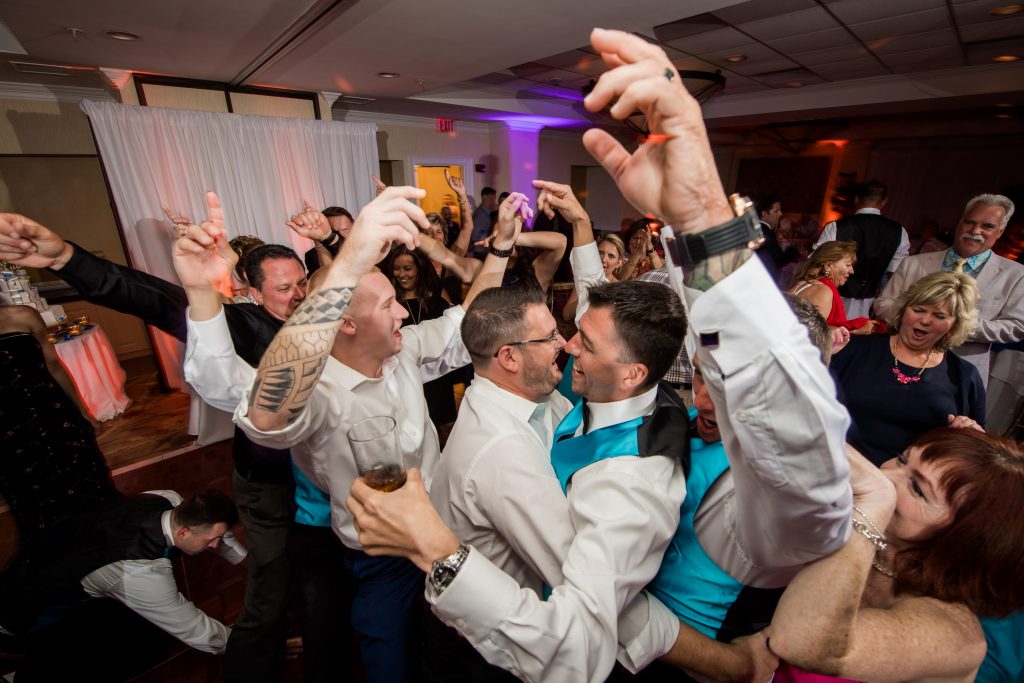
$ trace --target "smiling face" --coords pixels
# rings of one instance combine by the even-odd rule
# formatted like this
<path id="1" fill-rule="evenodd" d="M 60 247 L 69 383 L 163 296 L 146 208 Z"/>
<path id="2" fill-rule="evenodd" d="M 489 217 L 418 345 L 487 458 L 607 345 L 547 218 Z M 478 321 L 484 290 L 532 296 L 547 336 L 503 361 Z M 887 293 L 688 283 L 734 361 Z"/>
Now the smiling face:
<path id="1" fill-rule="evenodd" d="M 717 423 L 715 407 L 712 401 L 701 372 L 695 362 L 693 369 L 692 387 L 693 391 L 693 406 L 697 410 L 696 427 L 699 437 L 706 443 L 713 443 L 721 440 L 721 434 Z"/>
<path id="2" fill-rule="evenodd" d="M 951 331 L 956 321 L 950 311 L 948 301 L 938 305 L 930 305 L 920 304 L 908 306 L 904 310 L 898 334 L 899 340 L 906 348 L 916 351 L 926 351 L 932 349 L 938 341 Z"/>
<path id="3" fill-rule="evenodd" d="M 633 394 L 625 382 L 632 364 L 620 361 L 620 343 L 614 323 L 611 309 L 606 307 L 590 307 L 580 320 L 578 333 L 567 343 L 565 350 L 574 357 L 572 383 L 572 390 L 592 401 L 601 403 L 622 400 Z"/>
<path id="4" fill-rule="evenodd" d="M 410 314 L 396 299 L 395 289 L 384 275 L 377 270 L 362 276 L 346 313 L 356 327 L 356 338 L 359 346 L 375 359 L 382 361 L 399 353 L 402 347 L 402 338 L 400 332 L 402 322 Z"/>
<path id="5" fill-rule="evenodd" d="M 556 321 L 546 306 L 533 304 L 528 307 L 524 318 L 523 339 L 537 340 L 554 337 L 554 341 L 549 341 L 520 344 L 513 347 L 522 359 L 522 373 L 523 393 L 531 400 L 538 403 L 553 392 L 562 378 L 562 371 L 558 368 L 557 359 L 566 341 L 558 334 Z"/>
<path id="6" fill-rule="evenodd" d="M 954 509 L 946 498 L 946 493 L 941 484 L 942 467 L 934 462 L 923 462 L 920 457 L 922 447 L 912 446 L 899 456 L 884 463 L 881 468 L 883 472 L 896 488 L 897 498 L 895 511 L 886 530 L 886 534 L 904 541 L 917 540 L 948 524 L 953 517 Z"/>
<path id="7" fill-rule="evenodd" d="M 290 258 L 264 259 L 260 265 L 263 275 L 263 280 L 258 290 L 252 290 L 254 298 L 271 316 L 280 320 L 287 320 L 307 295 L 307 281 L 305 269 L 298 260 Z"/>
<path id="8" fill-rule="evenodd" d="M 965 214 L 957 228 L 953 244 L 954 251 L 963 258 L 969 258 L 991 249 L 1004 230 L 1001 226 L 1006 213 L 1004 207 L 993 205 L 977 204 Z"/>
<path id="9" fill-rule="evenodd" d="M 435 220 L 430 220 L 427 229 L 423 231 L 426 235 L 443 244 L 445 240 L 444 230 L 441 224 Z"/>
<path id="10" fill-rule="evenodd" d="M 394 259 L 393 266 L 393 276 L 401 288 L 405 293 L 414 293 L 417 281 L 418 269 L 412 256 L 408 254 L 403 254 Z"/>
<path id="11" fill-rule="evenodd" d="M 846 283 L 849 278 L 854 272 L 854 261 L 853 257 L 848 256 L 836 261 L 826 264 L 828 274 L 830 278 L 837 286 L 841 286 Z"/>

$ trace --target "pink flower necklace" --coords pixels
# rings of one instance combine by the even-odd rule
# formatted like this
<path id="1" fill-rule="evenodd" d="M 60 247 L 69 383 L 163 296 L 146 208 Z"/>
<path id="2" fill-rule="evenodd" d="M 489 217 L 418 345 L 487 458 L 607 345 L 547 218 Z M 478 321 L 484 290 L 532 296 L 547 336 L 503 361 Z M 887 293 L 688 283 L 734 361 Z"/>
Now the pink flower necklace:
<path id="1" fill-rule="evenodd" d="M 897 341 L 895 336 L 893 340 L 891 347 L 894 359 L 894 366 L 892 371 L 897 381 L 903 385 L 919 382 L 923 373 L 928 367 L 931 358 L 934 352 L 934 347 L 930 349 L 923 365 L 916 375 L 906 375 L 898 368 L 898 360 L 896 352 L 896 347 Z"/>

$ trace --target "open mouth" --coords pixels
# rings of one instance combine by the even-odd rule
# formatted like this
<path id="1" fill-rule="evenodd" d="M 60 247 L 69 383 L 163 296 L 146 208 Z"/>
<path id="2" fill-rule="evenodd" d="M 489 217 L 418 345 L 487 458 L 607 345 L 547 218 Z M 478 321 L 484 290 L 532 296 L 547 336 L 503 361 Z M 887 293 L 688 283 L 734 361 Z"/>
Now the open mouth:
<path id="1" fill-rule="evenodd" d="M 912 338 L 916 341 L 923 341 L 928 336 L 929 332 L 918 328 L 913 328 L 911 332 L 912 334 Z"/>
<path id="2" fill-rule="evenodd" d="M 698 431 L 702 433 L 709 434 L 717 431 L 718 427 L 717 422 L 701 415 L 697 415 L 696 422 Z"/>

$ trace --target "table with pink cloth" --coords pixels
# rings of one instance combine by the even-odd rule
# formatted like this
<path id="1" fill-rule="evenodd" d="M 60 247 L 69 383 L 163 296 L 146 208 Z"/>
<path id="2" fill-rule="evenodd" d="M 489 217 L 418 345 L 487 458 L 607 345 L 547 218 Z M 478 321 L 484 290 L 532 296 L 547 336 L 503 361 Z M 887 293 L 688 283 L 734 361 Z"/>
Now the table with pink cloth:
<path id="1" fill-rule="evenodd" d="M 92 416 L 99 421 L 112 419 L 124 411 L 132 403 L 124 391 L 125 375 L 107 338 L 100 326 L 94 325 L 77 337 L 60 341 L 54 345 L 59 358 L 75 385 L 82 399 Z"/>

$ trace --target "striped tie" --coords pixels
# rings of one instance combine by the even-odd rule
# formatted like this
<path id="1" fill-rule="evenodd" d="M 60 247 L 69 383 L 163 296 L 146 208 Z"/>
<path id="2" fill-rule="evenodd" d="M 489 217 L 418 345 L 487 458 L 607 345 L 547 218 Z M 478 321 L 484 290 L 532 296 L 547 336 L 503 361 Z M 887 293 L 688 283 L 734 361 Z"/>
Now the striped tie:
<path id="1" fill-rule="evenodd" d="M 963 273 L 964 267 L 966 263 L 966 259 L 957 258 L 952 272 L 959 273 Z"/>

